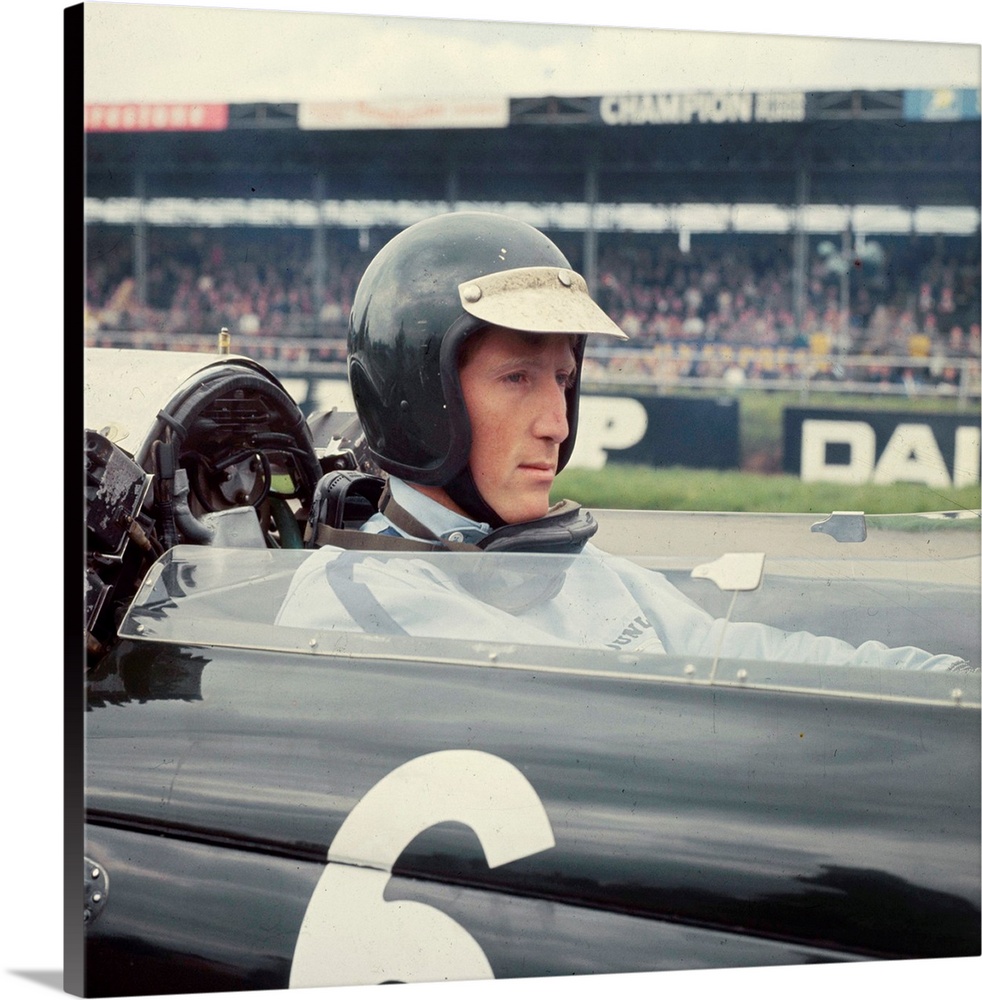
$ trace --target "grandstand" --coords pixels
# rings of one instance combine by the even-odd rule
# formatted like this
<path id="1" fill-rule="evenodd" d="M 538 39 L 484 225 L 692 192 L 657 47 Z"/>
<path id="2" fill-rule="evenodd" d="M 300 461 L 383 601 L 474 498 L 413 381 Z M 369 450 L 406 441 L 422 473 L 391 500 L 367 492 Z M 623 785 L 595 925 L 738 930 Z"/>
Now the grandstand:
<path id="1" fill-rule="evenodd" d="M 345 317 L 357 279 L 374 252 L 401 227 L 434 212 L 475 207 L 509 212 L 546 230 L 585 276 L 599 301 L 633 337 L 629 349 L 593 351 L 586 374 L 593 384 L 628 383 L 636 387 L 830 384 L 908 394 L 911 387 L 968 401 L 979 396 L 979 298 L 980 115 L 978 91 L 946 91 L 604 95 L 580 98 L 524 98 L 467 105 L 447 101 L 340 104 L 86 106 L 86 343 L 166 347 L 211 346 L 222 326 L 232 331 L 234 349 L 263 359 L 280 374 L 336 375 L 343 371 Z"/>

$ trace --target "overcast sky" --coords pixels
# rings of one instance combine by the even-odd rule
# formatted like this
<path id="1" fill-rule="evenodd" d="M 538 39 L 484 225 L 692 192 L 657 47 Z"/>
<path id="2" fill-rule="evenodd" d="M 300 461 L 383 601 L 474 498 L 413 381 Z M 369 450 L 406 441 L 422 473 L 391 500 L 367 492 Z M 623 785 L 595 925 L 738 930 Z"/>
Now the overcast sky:
<path id="1" fill-rule="evenodd" d="M 296 2 L 210 5 L 86 3 L 85 62 L 87 101 L 293 101 L 407 97 L 589 95 L 603 92 L 724 88 L 769 89 L 826 89 L 979 86 L 979 13 L 946 15 L 936 25 L 900 12 L 884 17 L 861 12 L 859 0 L 814 2 L 812 12 L 790 11 L 791 5 L 749 0 L 740 4 L 686 3 L 671 11 L 639 12 L 638 3 L 604 2 L 600 10 L 588 4 L 502 0 L 479 9 L 504 21 L 476 21 L 473 6 L 463 15 L 457 5 L 427 0 L 402 5 L 365 0 L 356 7 L 370 16 L 331 13 L 356 4 Z M 398 16 L 400 6 L 424 17 Z"/>

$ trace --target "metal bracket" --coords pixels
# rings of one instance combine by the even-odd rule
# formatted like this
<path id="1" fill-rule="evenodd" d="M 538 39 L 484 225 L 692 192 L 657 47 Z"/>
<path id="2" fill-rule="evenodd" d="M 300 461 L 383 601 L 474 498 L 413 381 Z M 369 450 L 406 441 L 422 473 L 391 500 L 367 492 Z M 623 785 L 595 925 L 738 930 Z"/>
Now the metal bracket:
<path id="1" fill-rule="evenodd" d="M 690 574 L 692 579 L 709 579 L 722 591 L 732 592 L 756 590 L 762 582 L 765 553 L 742 552 L 740 553 L 727 553 L 712 562 L 695 567 Z"/>
<path id="2" fill-rule="evenodd" d="M 827 518 L 812 525 L 810 530 L 814 533 L 825 533 L 841 543 L 852 543 L 865 541 L 867 534 L 865 515 L 864 511 L 835 511 Z"/>

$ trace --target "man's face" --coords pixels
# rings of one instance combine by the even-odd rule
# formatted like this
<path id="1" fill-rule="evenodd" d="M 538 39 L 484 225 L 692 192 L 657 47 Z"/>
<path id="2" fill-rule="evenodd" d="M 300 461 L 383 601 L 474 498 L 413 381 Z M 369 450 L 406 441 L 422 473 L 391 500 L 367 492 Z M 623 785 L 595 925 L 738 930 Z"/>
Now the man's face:
<path id="1" fill-rule="evenodd" d="M 467 345 L 462 359 L 460 382 L 473 433 L 469 463 L 474 480 L 482 496 L 507 524 L 540 518 L 548 512 L 550 491 L 556 472 L 560 445 L 569 434 L 565 392 L 574 379 L 576 364 L 569 335 L 529 335 L 493 326 L 475 336 L 475 342 Z"/>

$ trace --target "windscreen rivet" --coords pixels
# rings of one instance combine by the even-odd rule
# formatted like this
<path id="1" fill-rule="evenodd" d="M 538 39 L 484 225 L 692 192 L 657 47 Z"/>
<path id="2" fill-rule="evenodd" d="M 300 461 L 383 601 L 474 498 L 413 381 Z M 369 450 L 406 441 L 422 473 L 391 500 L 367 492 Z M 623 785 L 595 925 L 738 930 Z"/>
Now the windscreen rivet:
<path id="1" fill-rule="evenodd" d="M 963 691 L 958 688 L 952 690 L 951 695 L 952 699 L 957 703 L 961 702 L 963 695 Z"/>
<path id="2" fill-rule="evenodd" d="M 741 668 L 737 673 L 737 679 L 742 682 L 746 680 L 748 675 L 746 670 Z"/>
<path id="3" fill-rule="evenodd" d="M 570 272 L 565 270 L 560 270 L 558 273 L 558 279 L 561 284 L 568 288 L 573 286 L 573 278 Z"/>
<path id="4" fill-rule="evenodd" d="M 310 648 L 314 648 L 318 645 L 318 641 L 316 638 L 312 638 L 309 640 L 309 644 Z"/>
<path id="5" fill-rule="evenodd" d="M 482 294 L 481 288 L 475 284 L 470 284 L 463 289 L 463 297 L 466 302 L 476 302 L 481 298 Z"/>
<path id="6" fill-rule="evenodd" d="M 684 672 L 686 676 L 691 677 L 695 674 L 696 670 L 695 666 L 691 664 L 687 664 L 684 668 Z"/>

